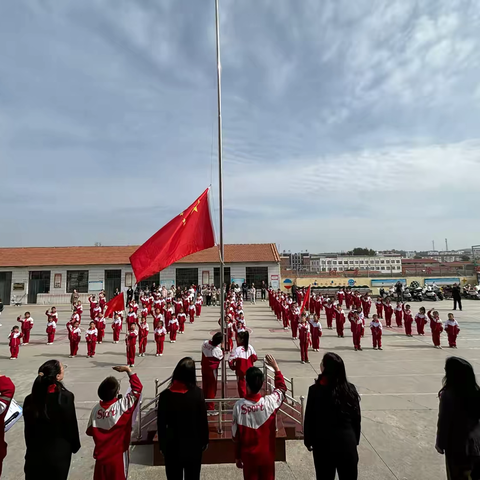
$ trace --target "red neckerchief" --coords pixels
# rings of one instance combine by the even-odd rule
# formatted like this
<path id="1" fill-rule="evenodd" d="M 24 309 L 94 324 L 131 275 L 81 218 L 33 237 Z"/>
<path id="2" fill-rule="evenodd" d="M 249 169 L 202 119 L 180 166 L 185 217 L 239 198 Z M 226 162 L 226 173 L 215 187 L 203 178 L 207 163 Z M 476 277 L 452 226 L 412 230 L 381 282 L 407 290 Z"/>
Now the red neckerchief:
<path id="1" fill-rule="evenodd" d="M 179 393 L 183 394 L 188 392 L 188 389 L 187 389 L 185 384 L 179 381 L 175 380 L 174 380 L 171 385 L 170 384 L 169 390 L 174 393 Z"/>
<path id="2" fill-rule="evenodd" d="M 247 393 L 245 397 L 246 400 L 249 400 L 253 402 L 258 403 L 258 401 L 262 398 L 261 394 L 257 393 L 258 394 L 249 394 Z"/>
<path id="3" fill-rule="evenodd" d="M 48 388 L 47 392 L 50 393 L 55 393 L 56 391 L 56 384 L 52 384 L 48 386 Z"/>

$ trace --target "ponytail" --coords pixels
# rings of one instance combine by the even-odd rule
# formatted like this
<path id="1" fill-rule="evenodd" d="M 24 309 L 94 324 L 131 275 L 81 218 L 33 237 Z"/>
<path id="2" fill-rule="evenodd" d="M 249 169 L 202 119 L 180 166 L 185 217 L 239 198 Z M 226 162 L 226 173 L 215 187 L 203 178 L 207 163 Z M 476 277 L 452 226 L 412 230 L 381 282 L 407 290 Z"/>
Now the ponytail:
<path id="1" fill-rule="evenodd" d="M 247 331 L 243 331 L 245 332 L 240 332 L 238 335 L 241 341 L 243 348 L 244 346 L 245 351 L 247 351 L 249 346 L 249 332 Z"/>
<path id="2" fill-rule="evenodd" d="M 34 417 L 43 417 L 48 418 L 48 414 L 46 408 L 46 399 L 51 385 L 54 385 L 58 389 L 63 390 L 63 385 L 57 379 L 57 375 L 61 374 L 61 363 L 57 360 L 49 360 L 40 367 L 38 371 L 38 375 L 34 382 L 31 395 L 32 399 L 31 406 L 31 412 Z"/>

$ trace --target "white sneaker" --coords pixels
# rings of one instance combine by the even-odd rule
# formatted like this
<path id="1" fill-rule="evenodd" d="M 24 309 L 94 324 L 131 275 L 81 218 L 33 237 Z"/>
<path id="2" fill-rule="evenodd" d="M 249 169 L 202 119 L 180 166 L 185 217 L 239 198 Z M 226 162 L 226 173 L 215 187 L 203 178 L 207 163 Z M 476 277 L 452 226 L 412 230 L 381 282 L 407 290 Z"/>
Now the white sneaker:
<path id="1" fill-rule="evenodd" d="M 69 358 L 73 358 L 73 355 L 69 355 Z"/>
<path id="2" fill-rule="evenodd" d="M 163 354 L 160 354 L 160 356 L 163 356 Z"/>
<path id="3" fill-rule="evenodd" d="M 160 355 L 157 353 L 156 356 L 157 357 Z"/>
<path id="4" fill-rule="evenodd" d="M 27 343 L 22 344 L 24 345 L 29 345 L 28 341 Z"/>

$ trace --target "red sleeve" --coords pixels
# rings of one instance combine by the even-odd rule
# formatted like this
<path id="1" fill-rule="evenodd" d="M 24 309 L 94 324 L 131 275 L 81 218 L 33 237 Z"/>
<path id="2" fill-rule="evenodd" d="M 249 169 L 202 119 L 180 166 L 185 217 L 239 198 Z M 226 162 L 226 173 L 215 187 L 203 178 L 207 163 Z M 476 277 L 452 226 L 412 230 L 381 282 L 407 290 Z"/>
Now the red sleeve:
<path id="1" fill-rule="evenodd" d="M 285 393 L 287 390 L 283 374 L 279 371 L 277 372 L 275 372 L 274 384 L 276 389 L 278 389 Z"/>
<path id="2" fill-rule="evenodd" d="M 139 398 L 141 393 L 143 389 L 143 386 L 138 377 L 136 373 L 131 375 L 130 375 L 129 379 L 132 392 L 137 399 Z"/>
<path id="3" fill-rule="evenodd" d="M 15 392 L 15 387 L 13 383 L 9 377 L 5 376 L 0 376 L 0 414 L 7 411 Z"/>

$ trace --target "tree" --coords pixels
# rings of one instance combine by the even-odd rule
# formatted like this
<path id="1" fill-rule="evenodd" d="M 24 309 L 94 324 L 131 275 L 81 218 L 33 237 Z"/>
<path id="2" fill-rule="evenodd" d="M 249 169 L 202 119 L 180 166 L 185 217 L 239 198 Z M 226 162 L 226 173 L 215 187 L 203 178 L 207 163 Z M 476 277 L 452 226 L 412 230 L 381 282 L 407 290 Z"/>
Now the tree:
<path id="1" fill-rule="evenodd" d="M 462 261 L 469 261 L 470 259 L 471 258 L 467 255 L 462 255 L 461 258 Z"/>
<path id="2" fill-rule="evenodd" d="M 374 250 L 366 248 L 357 247 L 352 250 L 353 251 L 348 252 L 349 255 L 362 256 L 375 256 L 376 254 L 376 252 Z"/>

